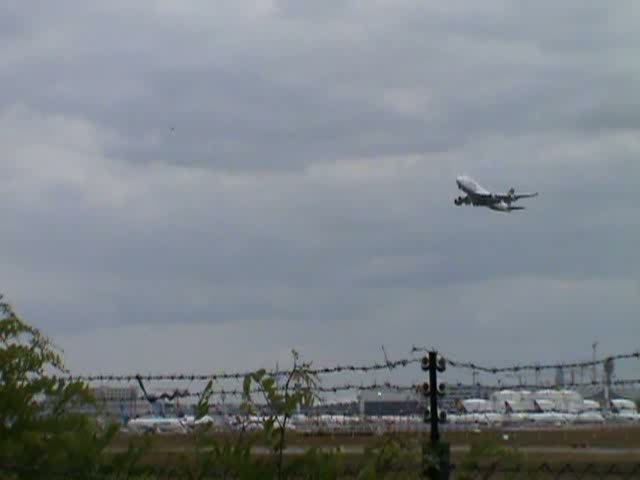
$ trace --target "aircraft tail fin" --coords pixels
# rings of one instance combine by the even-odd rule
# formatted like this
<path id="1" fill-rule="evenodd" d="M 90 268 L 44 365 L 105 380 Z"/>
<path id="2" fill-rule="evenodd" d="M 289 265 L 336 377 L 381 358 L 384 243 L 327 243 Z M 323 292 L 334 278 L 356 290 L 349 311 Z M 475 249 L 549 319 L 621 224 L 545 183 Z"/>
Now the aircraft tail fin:
<path id="1" fill-rule="evenodd" d="M 511 414 L 514 412 L 513 408 L 509 402 L 507 401 L 505 401 L 505 409 L 506 413 Z"/>
<path id="2" fill-rule="evenodd" d="M 536 413 L 543 413 L 543 410 L 539 403 L 534 398 L 533 402 L 534 410 Z"/>

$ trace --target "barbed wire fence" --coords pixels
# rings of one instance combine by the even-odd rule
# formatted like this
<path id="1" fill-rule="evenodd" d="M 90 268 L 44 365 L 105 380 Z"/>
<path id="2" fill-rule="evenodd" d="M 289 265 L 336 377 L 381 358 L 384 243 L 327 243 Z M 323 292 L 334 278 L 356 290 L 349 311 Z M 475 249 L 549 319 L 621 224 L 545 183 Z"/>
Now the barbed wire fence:
<path id="1" fill-rule="evenodd" d="M 122 384 L 137 385 L 142 394 L 136 396 L 136 400 L 152 403 L 185 399 L 201 400 L 206 395 L 216 398 L 235 397 L 243 398 L 247 393 L 256 394 L 263 392 L 260 387 L 252 386 L 248 391 L 238 386 L 247 377 L 262 371 L 267 375 L 277 379 L 286 377 L 295 372 L 291 369 L 276 368 L 271 370 L 219 371 L 204 373 L 117 373 L 82 375 L 67 375 L 59 379 L 103 385 Z M 429 386 L 425 373 L 425 354 L 435 350 L 413 346 L 409 357 L 393 361 L 351 364 L 315 367 L 305 364 L 305 371 L 319 379 L 319 385 L 308 388 L 318 394 L 335 394 L 341 392 L 394 392 L 422 400 L 422 408 L 428 408 L 429 396 L 436 387 L 440 393 L 440 384 Z M 583 466 L 571 464 L 555 465 L 548 464 L 534 465 L 502 465 L 497 464 L 468 466 L 460 478 L 528 478 L 534 474 L 539 478 L 640 478 L 640 465 L 591 465 Z M 448 369 L 462 372 L 466 371 L 483 372 L 495 381 L 468 383 L 467 387 L 483 386 L 489 390 L 512 389 L 532 389 L 541 387 L 538 382 L 531 384 L 522 381 L 512 384 L 502 383 L 501 376 L 526 372 L 537 374 L 561 369 L 582 368 L 606 365 L 613 361 L 640 360 L 640 352 L 621 353 L 590 361 L 545 363 L 523 363 L 504 366 L 489 366 L 479 363 L 459 360 L 445 355 L 441 356 Z M 387 371 L 390 376 L 408 370 L 421 377 L 425 382 L 374 381 L 366 377 Z M 562 383 L 562 387 L 590 388 L 604 386 L 602 381 L 569 381 Z M 640 385 L 640 378 L 608 379 L 607 386 L 625 386 Z M 24 466 L 0 465 L 0 470 L 19 475 Z M 450 464 L 451 478 L 458 478 L 464 465 Z M 165 470 L 157 470 L 158 478 L 180 478 L 180 472 L 173 472 L 170 477 Z M 193 388 L 193 383 L 216 382 L 214 389 Z M 108 473 L 98 473 L 78 478 L 111 478 Z M 58 476 L 62 478 L 74 478 L 73 472 L 61 472 Z M 149 390 L 150 385 L 159 385 L 163 390 L 157 393 Z M 344 380 L 344 375 L 364 377 L 359 380 Z M 422 431 L 429 431 L 427 418 L 425 414 Z M 422 466 L 417 465 L 413 467 L 418 475 Z M 173 387 L 164 387 L 166 382 L 171 383 Z M 215 478 L 215 472 L 211 472 L 211 478 Z M 183 388 L 173 388 L 177 384 Z"/>
<path id="2" fill-rule="evenodd" d="M 248 376 L 254 374 L 258 370 L 248 370 L 239 372 L 181 373 L 143 374 L 139 373 L 117 374 L 68 375 L 62 378 L 68 381 L 109 384 L 114 383 L 137 383 L 143 393 L 142 399 L 152 402 L 160 400 L 173 400 L 177 398 L 200 398 L 202 390 L 191 391 L 187 388 L 170 388 L 166 392 L 148 394 L 146 386 L 150 383 L 170 382 L 174 384 L 179 383 L 241 381 Z M 457 383 L 458 387 L 480 387 L 490 389 L 533 389 L 546 386 L 537 381 L 532 383 L 520 381 L 509 383 L 497 377 L 509 374 L 513 376 L 527 372 L 538 374 L 545 371 L 579 369 L 604 365 L 611 361 L 635 359 L 640 360 L 640 351 L 611 355 L 595 360 L 572 362 L 538 363 L 515 364 L 506 366 L 489 366 L 469 361 L 461 361 L 445 355 L 447 366 L 453 369 L 486 373 L 497 379 L 493 382 L 485 382 Z M 321 382 L 327 378 L 339 374 L 367 374 L 386 371 L 393 372 L 420 364 L 421 358 L 409 357 L 394 361 L 374 362 L 367 364 L 340 364 L 332 366 L 312 368 L 306 370 L 309 374 L 317 376 Z M 358 382 L 345 382 L 332 385 L 321 385 L 313 389 L 318 393 L 327 394 L 351 391 L 366 391 L 383 390 L 402 392 L 420 392 L 422 383 L 403 384 L 392 382 L 364 381 Z M 579 381 L 571 380 L 562 382 L 562 388 L 601 387 L 604 381 Z M 609 386 L 627 387 L 640 385 L 640 378 L 616 378 L 608 382 Z M 211 396 L 242 396 L 243 392 L 240 388 L 223 388 L 211 390 Z M 265 370 L 267 375 L 277 378 L 289 375 L 292 370 L 284 369 Z M 412 346 L 411 355 L 429 352 L 429 348 Z M 251 393 L 259 393 L 255 388 Z"/>
<path id="3" fill-rule="evenodd" d="M 75 376 L 71 375 L 64 377 L 68 380 L 89 381 L 132 381 L 141 378 L 147 381 L 155 381 L 168 380 L 172 381 L 197 380 L 207 381 L 210 380 L 226 380 L 231 379 L 238 380 L 242 380 L 249 375 L 255 374 L 258 370 L 230 373 L 223 372 L 206 374 L 188 374 L 182 373 L 170 374 L 142 375 L 138 373 L 134 374 L 80 375 Z M 382 370 L 403 368 L 413 364 L 420 364 L 421 359 L 417 358 L 408 358 L 400 360 L 383 363 L 375 363 L 363 365 L 350 364 L 346 365 L 338 365 L 330 367 L 312 368 L 305 369 L 309 374 L 316 375 L 326 375 L 347 372 L 360 372 L 365 373 Z M 284 376 L 289 375 L 293 371 L 285 369 L 286 370 L 265 370 L 266 374 L 272 376 Z"/>
<path id="4" fill-rule="evenodd" d="M 596 367 L 601 366 L 605 370 L 616 361 L 623 360 L 640 360 L 640 351 L 634 351 L 625 353 L 616 354 L 593 360 L 570 362 L 561 362 L 547 363 L 539 362 L 519 364 L 514 364 L 506 366 L 489 366 L 469 361 L 461 361 L 451 357 L 447 357 L 447 365 L 454 369 L 473 372 L 473 381 L 467 385 L 485 388 L 514 389 L 567 388 L 585 388 L 598 389 L 604 386 L 613 387 L 630 387 L 640 385 L 640 377 L 626 378 L 618 378 L 614 375 L 603 375 L 599 378 L 595 377 L 588 381 L 574 379 L 576 371 L 580 371 L 580 376 L 584 377 L 585 370 L 589 367 Z M 550 371 L 555 371 L 556 375 L 560 372 L 562 379 L 540 381 L 540 375 Z M 489 374 L 493 381 L 487 382 L 476 381 L 480 373 Z M 522 381 L 523 376 L 531 373 L 535 374 L 535 382 Z M 412 353 L 427 352 L 428 348 L 412 346 Z M 517 378 L 519 382 L 504 382 L 505 377 L 513 379 Z M 569 372 L 572 377 L 568 380 L 564 378 L 564 372 Z"/>
<path id="5" fill-rule="evenodd" d="M 187 388 L 173 388 L 160 393 L 149 393 L 147 388 L 150 383 L 156 384 L 166 382 L 174 384 L 212 381 L 220 383 L 236 382 L 237 385 L 248 376 L 255 374 L 258 370 L 236 372 L 186 373 L 144 374 L 113 374 L 69 375 L 61 378 L 67 381 L 79 381 L 93 384 L 134 383 L 138 385 L 143 394 L 139 399 L 154 403 L 160 400 L 172 400 L 184 398 L 200 398 L 204 391 L 202 388 L 192 391 Z M 305 368 L 305 372 L 318 378 L 321 382 L 332 376 L 340 374 L 364 374 L 383 371 L 392 371 L 409 367 L 420 363 L 420 358 L 405 358 L 397 361 L 387 361 L 383 363 L 374 362 L 370 364 L 348 364 L 314 368 Z M 354 382 L 346 382 L 330 385 L 321 384 L 311 389 L 316 394 L 335 394 L 340 392 L 381 390 L 401 392 L 419 391 L 420 385 L 416 384 L 400 384 L 389 382 L 368 381 Z M 242 397 L 245 391 L 237 386 L 229 388 L 216 388 L 207 392 L 214 397 Z M 266 375 L 276 378 L 285 377 L 293 372 L 288 369 L 264 370 Z M 260 393 L 260 388 L 253 388 L 248 392 L 252 394 Z"/>

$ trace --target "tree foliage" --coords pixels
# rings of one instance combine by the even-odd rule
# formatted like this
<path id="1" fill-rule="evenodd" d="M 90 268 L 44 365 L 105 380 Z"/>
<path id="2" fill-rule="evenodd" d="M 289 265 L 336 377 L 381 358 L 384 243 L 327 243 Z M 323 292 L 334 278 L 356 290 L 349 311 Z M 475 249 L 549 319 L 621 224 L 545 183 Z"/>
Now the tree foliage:
<path id="1" fill-rule="evenodd" d="M 196 468 L 192 469 L 189 478 L 214 478 L 205 476 L 214 467 L 219 478 L 253 479 L 258 478 L 289 478 L 336 479 L 342 470 L 342 458 L 338 452 L 322 452 L 316 449 L 309 449 L 301 456 L 285 462 L 284 452 L 287 447 L 286 441 L 291 419 L 299 408 L 312 406 L 317 399 L 318 377 L 310 372 L 311 364 L 300 361 L 299 354 L 292 350 L 293 368 L 283 373 L 268 374 L 264 369 L 245 376 L 243 383 L 243 398 L 240 408 L 241 414 L 237 416 L 236 423 L 239 427 L 237 435 L 230 435 L 221 440 L 207 436 L 205 430 L 199 433 L 201 440 L 196 452 Z M 200 417 L 208 410 L 208 398 L 212 386 L 211 381 L 207 386 L 196 409 Z M 272 455 L 262 456 L 252 454 L 252 448 L 264 445 L 271 449 Z M 259 435 L 252 434 L 249 427 L 259 427 Z M 253 396 L 258 391 L 258 399 Z"/>
<path id="2" fill-rule="evenodd" d="M 89 474 L 99 467 L 102 453 L 116 431 L 115 427 L 101 429 L 91 417 L 78 411 L 79 407 L 92 405 L 92 398 L 86 386 L 79 382 L 68 381 L 58 376 L 67 373 L 59 349 L 37 329 L 24 323 L 16 314 L 10 305 L 0 295 L 0 462 L 5 465 L 14 465 L 20 472 L 18 478 L 40 478 L 39 472 L 56 470 L 68 468 L 81 474 Z"/>
<path id="3" fill-rule="evenodd" d="M 48 478 L 153 479 L 167 476 L 154 465 L 145 465 L 143 459 L 152 447 L 150 437 L 130 439 L 128 448 L 122 453 L 109 455 L 107 449 L 118 429 L 116 425 L 101 428 L 88 408 L 96 405 L 86 384 L 63 379 L 68 375 L 59 349 L 37 329 L 23 322 L 0 295 L 0 480 Z M 403 469 L 421 462 L 420 439 L 386 435 L 379 443 L 367 448 L 361 459 L 347 471 L 347 459 L 338 449 L 328 450 L 309 448 L 302 455 L 284 458 L 292 418 L 300 408 L 311 407 L 318 399 L 317 389 L 319 382 L 309 363 L 302 362 L 295 349 L 292 353 L 293 366 L 289 371 L 270 374 L 263 370 L 246 375 L 243 384 L 243 397 L 234 432 L 223 436 L 210 435 L 212 426 L 195 432 L 195 449 L 182 455 L 182 460 L 166 466 L 172 473 L 171 478 L 198 480 L 213 478 L 233 479 L 300 478 L 321 480 L 348 477 L 370 480 L 381 478 L 413 478 L 416 469 Z M 486 461 L 518 460 L 517 456 L 494 445 L 475 446 L 462 464 L 462 473 L 471 472 Z M 196 419 L 208 414 L 214 383 L 209 381 L 196 407 Z M 254 449 L 266 447 L 268 455 L 256 455 Z M 250 429 L 258 423 L 258 432 Z"/>

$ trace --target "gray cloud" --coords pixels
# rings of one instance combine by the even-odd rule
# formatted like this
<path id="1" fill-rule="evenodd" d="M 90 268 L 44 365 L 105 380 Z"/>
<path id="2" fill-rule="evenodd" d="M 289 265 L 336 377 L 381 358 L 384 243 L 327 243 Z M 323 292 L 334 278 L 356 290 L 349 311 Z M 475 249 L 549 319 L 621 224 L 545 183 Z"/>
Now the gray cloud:
<path id="1" fill-rule="evenodd" d="M 503 3 L 329 2 L 309 9 L 294 2 L 224 2 L 138 3 L 134 8 L 117 1 L 98 7 L 70 1 L 32 11 L 27 3 L 15 3 L 0 25 L 3 90 L 0 94 L 0 195 L 3 229 L 0 244 L 3 290 L 27 318 L 61 340 L 74 364 L 99 369 L 135 365 L 172 369 L 171 363 L 228 365 L 228 349 L 247 351 L 246 365 L 279 359 L 294 345 L 320 361 L 369 358 L 386 341 L 398 353 L 423 340 L 484 361 L 583 354 L 597 337 L 612 351 L 632 348 L 632 319 L 638 308 L 639 230 L 635 222 L 639 169 L 635 93 L 640 65 L 630 51 L 639 38 L 628 5 Z M 453 207 L 454 176 L 469 172 L 492 189 L 540 190 L 542 196 L 527 202 L 528 211 L 510 215 Z M 211 352 L 191 351 L 156 359 L 156 350 L 174 345 L 202 344 L 202 335 L 211 335 Z M 107 357 L 123 335 L 141 348 L 116 361 Z"/>
<path id="2" fill-rule="evenodd" d="M 214 11 L 199 5 L 168 11 L 152 6 L 122 13 L 115 6 L 106 11 L 89 8 L 48 13 L 59 22 L 46 23 L 46 13 L 32 24 L 47 46 L 48 55 L 22 58 L 20 71 L 6 74 L 19 91 L 6 90 L 5 97 L 28 96 L 41 108 L 70 110 L 117 130 L 123 139 L 112 152 L 133 161 L 160 159 L 172 163 L 205 165 L 227 169 L 289 169 L 320 161 L 334 161 L 343 157 L 419 153 L 448 150 L 477 137 L 498 132 L 510 135 L 538 131 L 606 129 L 604 116 L 631 123 L 635 117 L 631 99 L 639 72 L 627 44 L 620 41 L 620 31 L 638 39 L 621 8 L 578 4 L 563 9 L 491 2 L 482 7 L 444 8 L 412 1 L 394 5 L 335 2 L 321 12 L 306 10 L 290 16 L 291 5 L 237 9 L 223 3 Z M 629 54 L 629 65 L 620 66 L 611 53 Z M 16 56 L 38 42 L 33 40 L 14 47 Z M 585 42 L 595 37 L 601 49 L 590 48 Z"/>

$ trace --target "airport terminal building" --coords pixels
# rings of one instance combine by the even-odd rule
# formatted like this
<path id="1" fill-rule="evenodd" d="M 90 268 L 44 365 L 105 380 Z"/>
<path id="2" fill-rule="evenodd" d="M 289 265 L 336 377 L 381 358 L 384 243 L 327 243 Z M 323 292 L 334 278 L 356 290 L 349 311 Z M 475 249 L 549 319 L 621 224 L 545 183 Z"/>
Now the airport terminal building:
<path id="1" fill-rule="evenodd" d="M 423 415 L 428 402 L 421 392 L 413 391 L 400 391 L 381 388 L 377 390 L 368 390 L 360 391 L 358 396 L 359 412 L 360 416 L 407 415 Z M 456 385 L 448 385 L 445 394 L 439 400 L 439 408 L 448 412 L 454 412 L 459 401 L 468 398 L 488 398 L 497 388 L 458 384 Z"/>
<path id="2" fill-rule="evenodd" d="M 425 402 L 423 397 L 416 392 L 408 391 L 404 392 L 400 392 L 396 390 L 381 389 L 377 390 L 369 390 L 361 391 L 358 396 L 359 406 L 359 412 L 361 416 L 375 416 L 392 415 L 396 416 L 407 415 L 422 415 L 425 408 Z"/>

